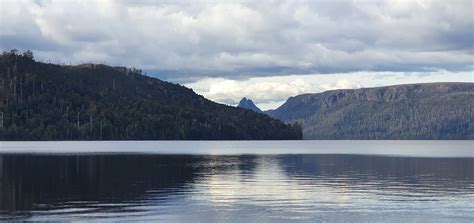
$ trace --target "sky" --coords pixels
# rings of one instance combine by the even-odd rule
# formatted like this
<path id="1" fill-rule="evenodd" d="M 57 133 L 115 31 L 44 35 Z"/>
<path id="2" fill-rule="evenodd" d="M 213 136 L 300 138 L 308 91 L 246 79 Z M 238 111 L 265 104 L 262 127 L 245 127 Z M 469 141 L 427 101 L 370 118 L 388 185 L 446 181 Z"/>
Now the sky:
<path id="1" fill-rule="evenodd" d="M 33 51 L 37 60 L 63 64 L 97 63 L 140 68 L 151 76 L 184 85 L 216 102 L 234 105 L 243 97 L 251 98 L 262 110 L 275 109 L 289 97 L 305 93 L 315 93 L 333 89 L 370 87 L 400 84 L 434 82 L 474 82 L 474 9 L 472 0 L 378 0 L 325 0 L 295 1 L 272 0 L 250 1 L 210 1 L 188 0 L 176 1 L 124 0 L 70 1 L 48 0 L 0 0 L 0 50 L 8 50 L 14 48 Z"/>

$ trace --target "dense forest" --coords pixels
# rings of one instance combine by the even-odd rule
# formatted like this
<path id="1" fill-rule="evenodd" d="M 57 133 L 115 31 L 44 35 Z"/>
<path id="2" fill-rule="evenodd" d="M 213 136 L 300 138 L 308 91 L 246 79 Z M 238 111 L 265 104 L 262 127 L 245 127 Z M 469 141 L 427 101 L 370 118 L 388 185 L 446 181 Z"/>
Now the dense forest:
<path id="1" fill-rule="evenodd" d="M 414 84 L 350 90 L 336 90 L 315 94 L 307 94 L 289 98 L 285 104 L 275 110 L 265 112 L 273 117 L 290 123 L 297 122 L 301 123 L 303 128 L 303 138 L 308 139 L 474 139 L 473 125 L 474 89 L 474 83 L 432 83 L 428 84 Z"/>
<path id="2" fill-rule="evenodd" d="M 143 75 L 141 71 L 133 68 L 115 67 L 97 64 L 85 64 L 73 66 L 44 63 L 35 61 L 32 52 L 28 51 L 21 53 L 13 49 L 0 55 L 0 140 L 176 140 L 189 139 L 204 140 L 245 139 L 249 140 L 272 139 L 302 139 L 301 127 L 297 125 L 289 125 L 263 114 L 259 114 L 245 109 L 218 104 L 208 100 L 185 87 Z"/>

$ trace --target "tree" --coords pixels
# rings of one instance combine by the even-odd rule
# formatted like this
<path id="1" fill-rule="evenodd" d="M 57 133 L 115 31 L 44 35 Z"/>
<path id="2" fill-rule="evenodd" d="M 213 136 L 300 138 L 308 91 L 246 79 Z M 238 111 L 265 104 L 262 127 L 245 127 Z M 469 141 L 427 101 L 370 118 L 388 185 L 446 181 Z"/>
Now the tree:
<path id="1" fill-rule="evenodd" d="M 34 58 L 33 53 L 32 51 L 28 50 L 24 52 L 23 55 L 23 56 L 27 58 L 32 59 Z"/>

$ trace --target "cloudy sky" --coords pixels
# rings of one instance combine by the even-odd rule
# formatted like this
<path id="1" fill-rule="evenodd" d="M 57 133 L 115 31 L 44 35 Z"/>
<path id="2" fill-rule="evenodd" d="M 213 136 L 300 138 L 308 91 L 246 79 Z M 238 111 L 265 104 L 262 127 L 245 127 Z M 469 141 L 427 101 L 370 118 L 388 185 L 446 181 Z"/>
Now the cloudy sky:
<path id="1" fill-rule="evenodd" d="M 447 81 L 457 81 L 474 82 L 474 9 L 472 0 L 433 1 L 429 0 L 369 0 L 357 1 L 353 0 L 269 1 L 188 1 L 108 0 L 98 1 L 20 0 L 0 0 L 0 50 L 15 48 L 22 50 L 31 49 L 38 60 L 69 64 L 76 64 L 90 62 L 141 68 L 149 75 L 188 86 L 214 101 L 234 105 L 244 96 L 252 99 L 263 109 L 276 108 L 290 96 L 339 88 L 356 88 L 408 83 Z"/>

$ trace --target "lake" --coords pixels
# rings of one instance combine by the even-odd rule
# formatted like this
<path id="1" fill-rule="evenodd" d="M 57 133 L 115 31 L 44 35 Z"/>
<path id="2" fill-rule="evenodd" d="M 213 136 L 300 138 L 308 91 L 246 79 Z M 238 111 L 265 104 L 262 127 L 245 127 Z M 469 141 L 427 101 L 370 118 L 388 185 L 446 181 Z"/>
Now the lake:
<path id="1" fill-rule="evenodd" d="M 316 222 L 320 221 L 361 222 L 474 222 L 474 141 L 211 141 L 116 141 L 112 142 L 0 142 L 0 220 L 30 220 L 37 221 L 60 220 L 94 221 L 98 220 L 115 221 L 139 220 L 143 221 L 190 222 Z"/>

